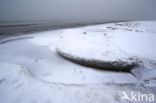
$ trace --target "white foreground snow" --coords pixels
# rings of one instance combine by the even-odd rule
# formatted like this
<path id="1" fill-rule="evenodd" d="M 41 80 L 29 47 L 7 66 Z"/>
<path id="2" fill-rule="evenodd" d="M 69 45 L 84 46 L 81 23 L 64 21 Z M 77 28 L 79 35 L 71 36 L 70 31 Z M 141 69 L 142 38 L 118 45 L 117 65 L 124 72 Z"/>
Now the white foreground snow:
<path id="1" fill-rule="evenodd" d="M 129 101 L 121 100 L 122 95 L 122 91 L 131 92 L 131 91 L 148 93 L 152 93 L 156 95 L 156 45 L 156 22 L 152 21 L 146 22 L 140 22 L 118 23 L 106 24 L 102 25 L 88 26 L 79 28 L 75 28 L 68 30 L 60 30 L 43 32 L 23 35 L 21 36 L 11 37 L 0 40 L 0 103 L 63 103 L 105 103 L 132 103 Z M 76 36 L 73 31 L 80 32 L 87 34 L 83 36 L 92 35 L 90 39 L 91 41 L 93 39 L 97 41 L 103 36 L 110 40 L 111 37 L 111 43 L 115 45 L 115 49 L 117 47 L 119 51 L 122 50 L 126 54 L 130 55 L 134 55 L 141 58 L 141 67 L 133 69 L 131 73 L 110 71 L 104 70 L 97 70 L 93 68 L 89 67 L 82 66 L 78 64 L 73 63 L 59 56 L 55 50 L 56 46 L 66 31 L 70 31 L 71 39 Z M 85 49 L 84 40 L 81 45 L 79 43 L 78 46 L 83 46 Z M 112 58 L 118 54 L 118 50 L 117 52 Z M 74 40 L 79 40 L 78 38 Z M 98 50 L 100 51 L 100 47 Z M 98 57 L 100 58 L 100 54 Z"/>

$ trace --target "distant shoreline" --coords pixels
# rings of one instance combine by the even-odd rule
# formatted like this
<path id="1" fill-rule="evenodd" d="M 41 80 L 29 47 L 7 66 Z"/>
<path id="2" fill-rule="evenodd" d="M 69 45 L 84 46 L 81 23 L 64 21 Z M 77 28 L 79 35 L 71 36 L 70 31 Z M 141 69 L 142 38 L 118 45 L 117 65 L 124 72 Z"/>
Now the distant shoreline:
<path id="1" fill-rule="evenodd" d="M 76 21 L 72 22 L 71 21 L 69 22 L 60 22 L 62 21 L 58 22 L 59 21 L 55 22 L 51 21 L 47 22 L 49 21 L 43 22 L 45 21 L 39 22 L 34 21 L 36 22 L 31 21 L 33 22 L 26 22 L 28 21 L 22 22 L 15 21 L 13 22 L 3 22 L 3 24 L 1 20 L 0 25 L 0 37 L 2 37 L 12 35 L 18 35 L 28 33 L 41 32 L 39 31 L 53 30 L 67 28 L 78 27 L 90 25 L 94 25 L 108 23 L 121 22 L 125 22 L 123 21 L 115 21 L 99 22 L 74 22 Z M 128 19 L 127 21 L 129 21 Z"/>

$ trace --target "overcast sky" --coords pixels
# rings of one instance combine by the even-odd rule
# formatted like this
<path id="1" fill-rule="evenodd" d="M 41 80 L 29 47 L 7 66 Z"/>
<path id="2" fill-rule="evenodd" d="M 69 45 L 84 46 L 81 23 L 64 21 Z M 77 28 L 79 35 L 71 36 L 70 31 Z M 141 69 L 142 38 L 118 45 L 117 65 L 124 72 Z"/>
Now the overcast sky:
<path id="1" fill-rule="evenodd" d="M 35 20 L 56 20 L 60 19 L 69 20 L 93 20 L 97 21 L 116 20 L 121 20 L 134 19 L 132 20 L 138 19 L 142 20 L 147 19 L 151 20 L 155 19 L 156 21 L 156 0 L 0 0 L 0 21 L 7 20 Z"/>

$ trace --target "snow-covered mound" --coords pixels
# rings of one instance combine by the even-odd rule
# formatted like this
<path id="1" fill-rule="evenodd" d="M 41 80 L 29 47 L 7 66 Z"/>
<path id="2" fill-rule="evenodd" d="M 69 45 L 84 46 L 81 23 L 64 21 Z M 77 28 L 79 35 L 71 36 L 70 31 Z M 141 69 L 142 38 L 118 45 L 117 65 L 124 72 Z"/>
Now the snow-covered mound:
<path id="1" fill-rule="evenodd" d="M 137 65 L 137 59 L 135 56 L 129 55 L 123 51 L 114 44 L 112 43 L 111 38 L 112 37 L 109 37 L 103 33 L 93 32 L 87 32 L 75 29 L 76 30 L 72 29 L 71 30 L 67 30 L 62 33 L 61 39 L 56 48 L 57 52 L 64 57 L 70 60 L 78 63 L 81 64 L 98 68 L 109 69 L 113 70 L 117 70 L 128 71 Z"/>
<path id="2" fill-rule="evenodd" d="M 151 22 L 146 23 L 142 22 L 142 26 L 140 22 L 129 22 L 125 23 L 120 23 L 104 25 L 99 25 L 99 27 L 95 27 L 94 29 L 85 28 L 81 29 L 74 29 L 66 30 L 62 33 L 60 41 L 58 44 L 56 49 L 59 54 L 68 59 L 74 62 L 85 65 L 99 68 L 108 69 L 127 71 L 128 71 L 137 66 L 140 62 L 139 58 L 145 58 L 152 59 L 148 57 L 151 56 L 152 58 L 154 54 L 155 60 L 156 51 L 156 47 L 152 44 L 156 44 L 156 36 L 154 32 L 156 32 L 156 29 L 152 27 L 155 26 L 155 23 L 149 23 Z"/>

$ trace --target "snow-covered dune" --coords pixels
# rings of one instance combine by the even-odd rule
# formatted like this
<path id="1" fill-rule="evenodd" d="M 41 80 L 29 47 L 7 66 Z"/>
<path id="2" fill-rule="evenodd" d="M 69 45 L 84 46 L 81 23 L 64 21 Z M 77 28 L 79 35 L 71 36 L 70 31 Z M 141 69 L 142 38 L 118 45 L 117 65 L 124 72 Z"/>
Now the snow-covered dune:
<path id="1" fill-rule="evenodd" d="M 116 70 L 120 71 L 120 70 L 124 71 L 128 71 L 136 66 L 137 66 L 137 58 L 134 56 L 127 53 L 123 51 L 118 47 L 112 43 L 110 33 L 109 35 L 106 31 L 104 32 L 100 32 L 99 34 L 98 30 L 98 28 L 96 32 L 87 32 L 84 30 L 70 29 L 72 30 L 67 30 L 62 33 L 60 41 L 57 46 L 56 49 L 59 54 L 68 59 L 77 63 L 85 65 L 103 69 Z M 105 28 L 102 29 L 105 30 Z"/>

